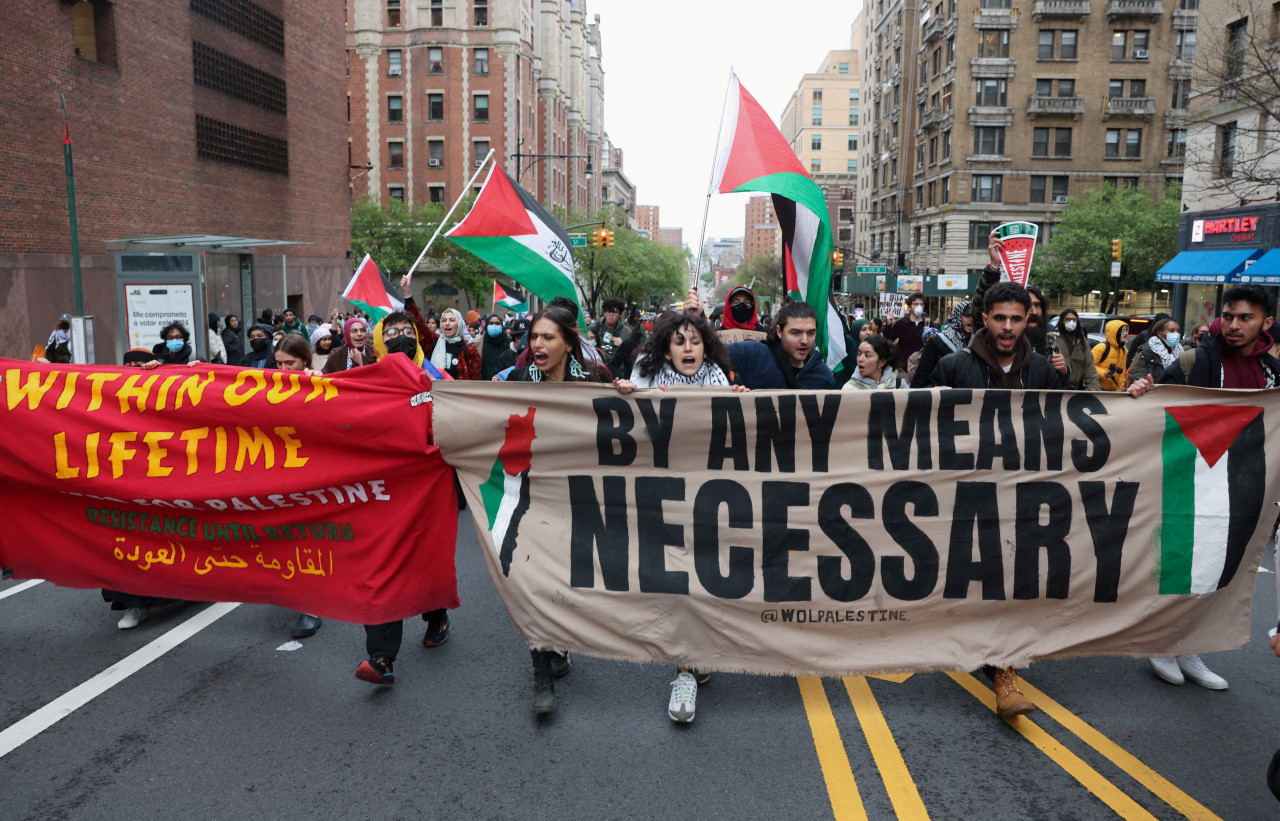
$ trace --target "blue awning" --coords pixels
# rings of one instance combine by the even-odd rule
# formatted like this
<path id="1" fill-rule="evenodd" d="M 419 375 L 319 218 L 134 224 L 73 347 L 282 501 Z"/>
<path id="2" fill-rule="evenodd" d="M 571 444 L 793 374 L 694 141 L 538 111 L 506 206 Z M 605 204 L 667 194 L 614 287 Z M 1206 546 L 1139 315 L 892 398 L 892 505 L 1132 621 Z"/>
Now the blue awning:
<path id="1" fill-rule="evenodd" d="M 1162 282 L 1209 283 L 1226 283 L 1239 281 L 1239 274 L 1244 270 L 1246 262 L 1263 254 L 1262 249 L 1233 249 L 1231 250 L 1211 250 L 1185 251 L 1180 253 L 1157 272 L 1156 280 Z"/>
<path id="2" fill-rule="evenodd" d="M 1240 275 L 1240 282 L 1263 285 L 1280 285 L 1280 249 L 1273 249 L 1268 251 L 1261 257 L 1254 262 Z"/>

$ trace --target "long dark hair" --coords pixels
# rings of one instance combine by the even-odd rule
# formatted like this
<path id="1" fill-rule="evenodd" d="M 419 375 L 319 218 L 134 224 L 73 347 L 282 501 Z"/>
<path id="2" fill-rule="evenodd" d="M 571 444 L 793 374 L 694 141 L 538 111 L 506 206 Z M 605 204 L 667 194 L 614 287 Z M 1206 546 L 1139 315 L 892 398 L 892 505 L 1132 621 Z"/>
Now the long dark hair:
<path id="1" fill-rule="evenodd" d="M 581 364 L 583 360 L 583 356 L 576 315 L 563 307 L 551 305 L 536 313 L 530 323 L 530 333 L 535 324 L 540 320 L 545 319 L 551 321 L 556 325 L 561 336 L 569 346 L 569 355 Z M 566 360 L 565 367 L 566 378 L 569 373 L 569 364 Z"/>
<path id="2" fill-rule="evenodd" d="M 1057 326 L 1057 331 L 1059 336 L 1066 335 L 1072 336 L 1081 341 L 1085 340 L 1086 336 L 1082 323 L 1080 322 L 1078 312 L 1074 309 L 1070 308 L 1066 308 L 1059 314 Z M 1077 323 L 1076 331 L 1069 331 L 1065 329 L 1065 324 L 1068 314 L 1074 316 Z"/>
<path id="3" fill-rule="evenodd" d="M 661 370 L 670 348 L 672 337 L 678 332 L 684 333 L 684 328 L 690 328 L 699 335 L 703 343 L 705 361 L 718 365 L 727 372 L 731 369 L 727 361 L 727 349 L 705 318 L 675 311 L 664 312 L 657 320 L 652 333 L 648 335 L 638 367 L 639 374 L 646 379 L 651 379 Z"/>
<path id="4" fill-rule="evenodd" d="M 858 345 L 867 344 L 871 346 L 875 354 L 883 363 L 882 368 L 898 368 L 900 356 L 899 348 L 896 343 L 883 336 L 874 335 L 862 341 Z"/>

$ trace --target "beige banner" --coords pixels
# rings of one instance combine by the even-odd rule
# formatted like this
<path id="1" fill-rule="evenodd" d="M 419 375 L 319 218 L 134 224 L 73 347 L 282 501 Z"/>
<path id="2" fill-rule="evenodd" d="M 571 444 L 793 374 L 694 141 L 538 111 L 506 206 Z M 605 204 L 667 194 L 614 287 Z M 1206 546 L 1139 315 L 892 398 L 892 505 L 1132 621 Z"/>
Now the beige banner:
<path id="1" fill-rule="evenodd" d="M 1173 655 L 1238 648 L 1247 642 L 1255 574 L 1275 516 L 1276 392 L 1213 391 L 1162 386 L 1137 401 L 1124 394 L 1000 391 L 752 392 L 692 388 L 640 391 L 625 397 L 605 385 L 450 382 L 434 385 L 436 442 L 462 482 L 491 574 L 517 629 L 532 645 L 618 659 L 669 662 L 722 671 L 833 675 L 974 668 L 985 663 L 1020 666 L 1042 658 L 1090 655 Z"/>

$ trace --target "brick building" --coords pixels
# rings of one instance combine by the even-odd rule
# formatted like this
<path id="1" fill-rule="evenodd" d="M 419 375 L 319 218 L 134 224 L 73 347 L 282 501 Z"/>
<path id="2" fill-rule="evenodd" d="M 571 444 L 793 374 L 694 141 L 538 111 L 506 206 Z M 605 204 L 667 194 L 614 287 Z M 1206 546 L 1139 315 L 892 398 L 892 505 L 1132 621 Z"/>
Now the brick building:
<path id="1" fill-rule="evenodd" d="M 660 207 L 656 205 L 636 205 L 636 212 L 637 230 L 654 241 L 658 241 L 660 226 Z"/>
<path id="2" fill-rule="evenodd" d="M 293 306 L 300 312 L 329 312 L 349 275 L 349 219 L 344 150 L 341 7 L 293 0 L 210 0 L 65 3 L 57 0 L 28 0 L 6 10 L 6 43 L 27 45 L 8 49 L 0 127 L 6 155 L 0 166 L 0 209 L 5 221 L 0 236 L 0 353 L 23 357 L 45 339 L 58 316 L 75 308 L 59 92 L 64 93 L 73 148 L 85 311 L 94 316 L 96 360 L 114 363 L 124 340 L 121 299 L 116 283 L 126 256 L 161 268 L 175 251 L 205 283 L 195 309 L 250 314 L 263 307 Z M 185 245 L 112 242 L 158 236 L 188 236 Z M 301 243 L 275 248 L 242 242 L 243 238 Z M 288 294 L 283 290 L 287 255 Z M 187 235 L 206 235 L 204 245 Z"/>
<path id="3" fill-rule="evenodd" d="M 745 206 L 745 217 L 743 247 L 743 262 L 749 262 L 759 257 L 779 257 L 781 249 L 781 233 L 772 204 L 771 196 L 767 195 L 750 196 Z"/>
<path id="4" fill-rule="evenodd" d="M 398 0 L 347 0 L 347 33 L 349 164 L 366 170 L 352 182 L 352 197 L 369 195 L 384 203 L 394 198 L 412 202 L 454 202 L 488 153 L 543 204 L 587 212 L 600 208 L 600 186 L 591 179 L 602 165 L 603 123 L 603 80 L 599 18 L 587 21 L 585 1 L 536 3 L 532 0 L 425 0 L 411 3 Z M 578 155 L 543 158 L 514 155 Z"/>

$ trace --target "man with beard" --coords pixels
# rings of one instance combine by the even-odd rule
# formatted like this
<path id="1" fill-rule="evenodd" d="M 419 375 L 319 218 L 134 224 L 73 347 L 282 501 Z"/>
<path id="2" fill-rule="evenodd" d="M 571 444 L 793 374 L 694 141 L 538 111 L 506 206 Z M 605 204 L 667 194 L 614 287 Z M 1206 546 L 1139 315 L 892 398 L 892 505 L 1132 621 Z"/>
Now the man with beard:
<path id="1" fill-rule="evenodd" d="M 931 376 L 928 387 L 975 389 L 1059 389 L 1064 386 L 1062 377 L 1044 356 L 1034 350 L 1024 334 L 1033 299 L 1024 287 L 1012 282 L 998 282 L 985 291 L 985 304 L 982 316 L 983 326 L 973 333 L 969 347 L 948 355 L 939 361 Z M 1035 711 L 1035 707 L 1020 691 L 1017 672 L 1011 667 L 994 670 L 993 680 L 997 704 L 997 714 L 1003 719 Z"/>
<path id="2" fill-rule="evenodd" d="M 1065 376 L 1069 370 L 1065 358 L 1051 348 L 1048 333 L 1047 323 L 1050 307 L 1039 286 L 1032 284 L 1025 287 L 1031 302 L 1026 319 L 1025 335 L 1031 345 L 1033 350 L 1045 357 L 1059 373 Z M 985 305 L 985 292 L 1000 280 L 1002 263 L 1000 253 L 1002 241 L 994 231 L 989 236 L 988 248 L 990 261 L 983 271 L 973 297 L 973 306 Z"/>

